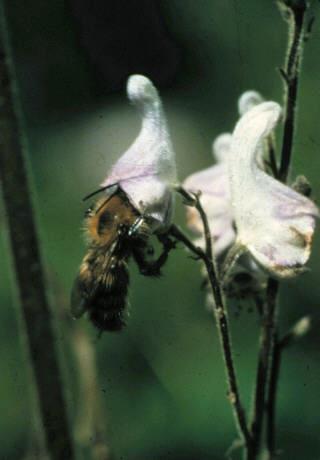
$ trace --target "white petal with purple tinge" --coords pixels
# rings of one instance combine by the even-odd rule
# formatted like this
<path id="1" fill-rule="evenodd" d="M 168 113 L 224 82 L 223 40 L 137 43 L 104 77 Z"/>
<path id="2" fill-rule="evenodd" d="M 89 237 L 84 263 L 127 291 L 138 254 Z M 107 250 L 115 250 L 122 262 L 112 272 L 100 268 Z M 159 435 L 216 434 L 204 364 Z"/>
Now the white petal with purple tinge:
<path id="1" fill-rule="evenodd" d="M 127 89 L 128 99 L 140 110 L 142 117 L 142 126 L 138 136 L 129 148 L 114 165 L 109 174 L 102 184 L 103 187 L 113 184 L 118 184 L 127 195 L 132 204 L 144 215 L 152 220 L 152 230 L 156 232 L 163 231 L 171 223 L 173 198 L 172 187 L 176 181 L 176 169 L 175 158 L 160 98 L 156 89 L 149 79 L 141 75 L 133 75 L 128 80 Z"/>
<path id="2" fill-rule="evenodd" d="M 257 262 L 276 277 L 284 278 L 293 276 L 300 272 L 306 263 L 310 255 L 312 238 L 315 226 L 315 218 L 319 216 L 319 211 L 312 201 L 271 177 L 259 168 L 256 161 L 256 157 L 259 153 L 259 148 L 264 138 L 273 130 L 281 116 L 281 107 L 275 102 L 264 102 L 248 111 L 239 121 L 236 126 L 233 135 L 231 150 L 229 157 L 229 168 L 233 213 L 237 229 L 237 241 L 246 246 Z"/>
<path id="3" fill-rule="evenodd" d="M 214 251 L 217 256 L 223 252 L 227 247 L 231 245 L 235 238 L 235 233 L 232 225 L 233 221 L 230 197 L 230 190 L 228 177 L 227 158 L 230 152 L 231 140 L 231 136 L 228 132 L 217 137 L 213 144 L 213 153 L 218 161 L 218 164 L 193 174 L 186 179 L 183 184 L 184 188 L 190 192 L 201 192 L 200 201 L 207 216 L 213 242 Z M 198 213 L 194 208 L 187 208 L 187 220 L 189 228 L 200 237 L 203 235 L 203 225 Z M 202 237 L 197 240 L 198 246 L 203 246 Z"/>

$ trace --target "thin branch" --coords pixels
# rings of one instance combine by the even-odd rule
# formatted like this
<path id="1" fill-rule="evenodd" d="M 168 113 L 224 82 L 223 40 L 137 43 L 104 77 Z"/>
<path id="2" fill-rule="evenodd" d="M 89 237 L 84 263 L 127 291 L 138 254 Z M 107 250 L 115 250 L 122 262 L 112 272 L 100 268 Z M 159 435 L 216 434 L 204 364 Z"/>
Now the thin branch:
<path id="1" fill-rule="evenodd" d="M 285 10 L 289 22 L 288 33 L 288 50 L 283 71 L 285 94 L 284 92 L 285 106 L 284 127 L 282 145 L 281 158 L 279 172 L 279 179 L 283 182 L 287 181 L 292 156 L 294 133 L 295 135 L 296 115 L 298 89 L 303 49 L 304 29 L 304 21 L 307 8 L 307 3 L 303 0 L 299 2 L 289 2 L 286 6 L 284 1 L 279 2 Z M 281 362 L 281 353 L 277 343 L 277 325 L 273 326 L 273 338 L 270 346 L 271 360 L 270 367 L 269 384 L 266 405 L 267 430 L 266 437 L 267 459 L 272 460 L 276 454 L 275 435 L 276 399 Z M 274 281 L 274 287 L 276 293 L 278 290 L 278 282 Z"/>
<path id="2" fill-rule="evenodd" d="M 246 247 L 241 244 L 238 243 L 234 243 L 228 251 L 225 257 L 222 265 L 220 271 L 220 277 L 222 284 L 223 287 L 227 284 L 230 273 L 238 260 L 247 250 Z"/>
<path id="3" fill-rule="evenodd" d="M 275 458 L 276 454 L 276 404 L 277 400 L 278 386 L 280 371 L 282 354 L 281 349 L 277 341 L 277 333 L 275 333 L 275 344 L 272 356 L 272 360 L 270 370 L 270 375 L 266 408 L 267 414 L 267 424 L 266 428 L 267 436 L 266 441 L 267 447 L 267 451 L 266 460 L 271 460 Z"/>
<path id="4" fill-rule="evenodd" d="M 200 248 L 194 245 L 190 239 L 184 234 L 180 228 L 175 225 L 172 225 L 169 231 L 170 235 L 176 239 L 184 244 L 191 252 L 195 254 L 197 259 L 199 259 L 203 260 L 206 256 L 203 250 Z"/>
<path id="5" fill-rule="evenodd" d="M 28 356 L 30 360 L 34 376 L 35 387 L 39 408 L 41 423 L 45 436 L 48 452 L 50 459 L 60 460 L 64 458 L 72 460 L 74 456 L 71 431 L 68 423 L 67 410 L 63 388 L 63 379 L 55 343 L 56 339 L 43 271 L 35 222 L 21 140 L 21 127 L 17 105 L 18 101 L 13 99 L 14 89 L 13 65 L 11 61 L 11 52 L 8 40 L 3 1 L 0 1 L 0 27 L 1 31 L 0 44 L 0 175 L 14 265 L 19 292 L 21 310 L 24 330 L 20 333 L 25 335 L 28 348 Z"/>
<path id="6" fill-rule="evenodd" d="M 255 459 L 259 451 L 261 439 L 263 424 L 264 413 L 267 387 L 271 357 L 273 353 L 275 342 L 275 335 L 276 309 L 277 295 L 279 286 L 277 281 L 269 278 L 266 294 L 266 299 L 263 310 L 262 324 L 260 340 L 258 364 L 256 378 L 256 382 L 254 398 L 253 414 L 251 424 L 251 428 L 253 459 Z"/>
<path id="7" fill-rule="evenodd" d="M 310 329 L 311 323 L 310 317 L 307 316 L 300 319 L 282 338 L 278 338 L 278 334 L 275 331 L 274 340 L 274 348 L 271 366 L 266 410 L 268 415 L 267 420 L 267 441 L 268 451 L 266 460 L 271 460 L 276 458 L 276 406 L 279 380 L 283 351 L 290 345 L 307 334 Z"/>
<path id="8" fill-rule="evenodd" d="M 283 72 L 285 76 L 284 84 L 285 88 L 285 104 L 284 127 L 279 177 L 283 182 L 287 181 L 293 148 L 293 141 L 295 132 L 296 116 L 297 98 L 299 79 L 303 48 L 304 30 L 304 21 L 306 9 L 306 5 L 304 1 L 300 1 L 294 6 L 287 7 L 286 11 L 288 15 L 289 26 L 288 51 Z"/>
<path id="9" fill-rule="evenodd" d="M 233 358 L 231 341 L 227 313 L 221 289 L 221 285 L 215 265 L 212 250 L 212 245 L 210 229 L 206 215 L 202 207 L 198 196 L 190 194 L 182 188 L 176 189 L 184 198 L 189 205 L 194 205 L 198 212 L 202 220 L 204 228 L 204 235 L 206 244 L 206 248 L 205 252 L 196 248 L 195 254 L 202 259 L 205 264 L 215 303 L 214 311 L 223 353 L 228 387 L 228 398 L 233 410 L 234 415 L 239 434 L 249 452 L 251 444 L 251 439 L 244 410 L 240 399 L 240 395 Z M 186 243 L 186 238 L 184 234 L 180 240 L 192 251 L 194 246 L 190 242 Z"/>

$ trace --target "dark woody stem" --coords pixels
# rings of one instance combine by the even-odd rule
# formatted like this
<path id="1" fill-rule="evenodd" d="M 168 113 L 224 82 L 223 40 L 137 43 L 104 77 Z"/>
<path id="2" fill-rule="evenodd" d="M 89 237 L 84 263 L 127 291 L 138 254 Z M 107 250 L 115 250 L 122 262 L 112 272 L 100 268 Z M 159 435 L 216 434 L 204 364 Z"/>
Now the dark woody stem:
<path id="1" fill-rule="evenodd" d="M 215 265 L 212 250 L 212 243 L 210 231 L 206 215 L 202 207 L 198 196 L 190 194 L 182 188 L 176 189 L 184 198 L 189 205 L 193 205 L 198 211 L 203 223 L 206 251 L 203 251 L 199 248 L 195 248 L 185 235 L 183 235 L 177 227 L 173 226 L 171 230 L 171 234 L 181 241 L 197 256 L 204 262 L 208 275 L 215 304 L 214 311 L 223 353 L 228 387 L 228 398 L 232 407 L 237 427 L 240 436 L 243 441 L 247 451 L 251 450 L 251 439 L 244 410 L 241 403 L 239 390 L 233 357 L 231 341 L 227 313 L 222 292 L 221 285 Z"/>
<path id="2" fill-rule="evenodd" d="M 302 55 L 303 50 L 304 28 L 304 19 L 307 6 L 304 0 L 291 2 L 293 6 L 285 8 L 285 13 L 288 14 L 288 21 L 289 25 L 288 30 L 288 50 L 284 67 L 281 71 L 284 83 L 285 91 L 285 106 L 284 127 L 279 177 L 281 181 L 286 182 L 288 176 L 293 147 L 293 141 L 295 132 L 295 128 L 297 101 L 297 97 Z"/>
<path id="3" fill-rule="evenodd" d="M 8 40 L 4 9 L 4 1 L 0 0 L 0 177 L 16 278 L 18 286 L 23 327 L 21 333 L 29 360 L 33 371 L 33 383 L 37 400 L 35 412 L 40 414 L 40 424 L 44 432 L 48 454 L 51 460 L 71 459 L 75 458 L 72 441 L 72 436 L 68 421 L 61 368 L 56 347 L 57 340 L 53 324 L 52 314 L 47 295 L 47 287 L 45 282 L 27 174 L 21 139 L 21 127 L 17 105 L 17 98 L 13 98 L 15 92 L 11 51 Z"/>
<path id="4" fill-rule="evenodd" d="M 275 325 L 276 319 L 276 312 L 277 296 L 279 284 L 278 282 L 270 278 L 268 282 L 266 294 L 266 300 L 263 306 L 262 317 L 262 322 L 260 338 L 258 363 L 256 377 L 256 382 L 253 405 L 253 414 L 250 429 L 251 429 L 252 443 L 252 457 L 248 457 L 248 459 L 256 459 L 259 452 L 262 432 L 265 409 L 265 404 L 271 358 L 271 353 L 273 352 L 276 335 Z"/>
<path id="5" fill-rule="evenodd" d="M 274 342 L 274 347 L 272 357 L 270 372 L 270 376 L 266 409 L 267 413 L 267 424 L 266 428 L 267 436 L 266 440 L 268 455 L 267 459 L 271 460 L 275 458 L 276 452 L 275 438 L 276 416 L 276 397 L 278 389 L 278 385 L 280 372 L 282 353 L 282 348 L 279 346 L 277 333 L 275 331 Z"/>
<path id="6" fill-rule="evenodd" d="M 285 109 L 284 126 L 281 157 L 279 172 L 279 178 L 282 182 L 286 182 L 288 177 L 293 148 L 293 143 L 295 131 L 298 88 L 302 57 L 304 37 L 304 22 L 307 5 L 304 0 L 296 1 L 289 1 L 286 6 L 281 5 L 284 9 L 289 23 L 288 32 L 288 50 L 285 63 L 285 67 L 281 71 L 284 82 L 285 92 Z M 269 377 L 267 372 L 266 376 L 269 385 L 266 400 L 266 436 L 267 460 L 271 460 L 275 458 L 276 452 L 275 437 L 276 431 L 276 402 L 281 360 L 281 349 L 277 341 L 278 334 L 275 316 L 277 296 L 279 289 L 279 282 L 270 279 L 268 285 L 270 295 L 267 298 L 267 313 L 269 317 L 268 327 L 272 330 L 267 334 L 270 338 L 269 347 Z"/>
<path id="7" fill-rule="evenodd" d="M 274 345 L 270 373 L 270 378 L 268 390 L 267 404 L 266 408 L 267 414 L 267 440 L 266 440 L 268 451 L 268 455 L 267 460 L 271 460 L 276 458 L 276 435 L 275 437 L 276 431 L 275 429 L 276 425 L 276 398 L 277 394 L 282 358 L 282 354 L 285 349 L 293 343 L 301 338 L 309 331 L 310 325 L 310 317 L 304 317 L 296 323 L 297 324 L 282 337 L 280 339 L 276 330 L 274 330 Z M 303 327 L 300 326 L 303 320 L 305 323 Z"/>

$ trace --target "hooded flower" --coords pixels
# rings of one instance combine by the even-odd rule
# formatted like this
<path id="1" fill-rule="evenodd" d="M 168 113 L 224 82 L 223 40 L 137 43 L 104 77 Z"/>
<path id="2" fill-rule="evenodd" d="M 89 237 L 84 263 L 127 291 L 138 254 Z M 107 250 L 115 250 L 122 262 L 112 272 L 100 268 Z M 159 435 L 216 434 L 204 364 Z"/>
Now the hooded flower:
<path id="1" fill-rule="evenodd" d="M 114 165 L 109 174 L 102 184 L 102 188 L 116 184 L 124 191 L 134 207 L 146 218 L 150 221 L 150 226 L 153 232 L 162 232 L 171 223 L 173 199 L 172 187 L 176 181 L 176 171 L 175 158 L 160 98 L 156 89 L 149 79 L 141 75 L 133 75 L 127 81 L 127 94 L 129 99 L 137 108 L 140 112 L 142 117 L 142 126 L 139 134 L 133 143 Z"/>
<path id="2" fill-rule="evenodd" d="M 233 214 L 237 230 L 237 241 L 246 247 L 257 262 L 274 276 L 282 278 L 292 277 L 302 270 L 310 255 L 311 245 L 315 224 L 315 218 L 319 216 L 319 211 L 312 201 L 296 192 L 267 174 L 259 168 L 256 159 L 263 141 L 275 127 L 281 115 L 281 107 L 275 102 L 263 102 L 250 110 L 240 119 L 235 128 L 232 138 L 231 152 L 228 157 Z"/>
<path id="3" fill-rule="evenodd" d="M 200 200 L 207 216 L 213 240 L 214 251 L 217 257 L 222 253 L 234 242 L 236 234 L 233 225 L 233 213 L 231 202 L 230 189 L 227 164 L 230 152 L 232 136 L 228 132 L 217 137 L 213 144 L 213 155 L 218 163 L 206 169 L 205 169 L 191 175 L 185 180 L 183 185 L 186 190 L 196 193 L 201 192 Z M 203 225 L 200 217 L 197 211 L 193 208 L 189 207 L 187 210 L 187 222 L 190 229 L 199 237 L 196 242 L 199 246 L 203 246 Z M 242 115 L 254 106 L 262 102 L 262 96 L 255 91 L 247 91 L 239 97 L 238 106 L 239 114 Z"/>
<path id="4" fill-rule="evenodd" d="M 242 116 L 251 109 L 257 105 L 263 102 L 263 98 L 260 93 L 257 92 L 253 90 L 248 90 L 241 95 L 238 101 L 238 111 L 240 116 Z"/>

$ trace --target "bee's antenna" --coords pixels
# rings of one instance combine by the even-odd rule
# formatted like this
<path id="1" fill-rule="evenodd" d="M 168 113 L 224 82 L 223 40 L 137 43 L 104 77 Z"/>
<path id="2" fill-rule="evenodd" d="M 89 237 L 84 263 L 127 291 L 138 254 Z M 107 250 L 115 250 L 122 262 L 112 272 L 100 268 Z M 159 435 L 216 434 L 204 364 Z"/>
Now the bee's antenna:
<path id="1" fill-rule="evenodd" d="M 100 188 L 97 190 L 85 196 L 82 200 L 83 201 L 85 201 L 93 196 L 110 188 L 119 185 L 116 183 L 112 184 L 111 184 L 104 187 Z"/>
<path id="2" fill-rule="evenodd" d="M 95 210 L 95 214 L 99 214 L 97 213 L 107 204 L 110 199 L 114 196 L 115 192 L 108 197 L 103 202 L 98 208 L 99 209 Z"/>

